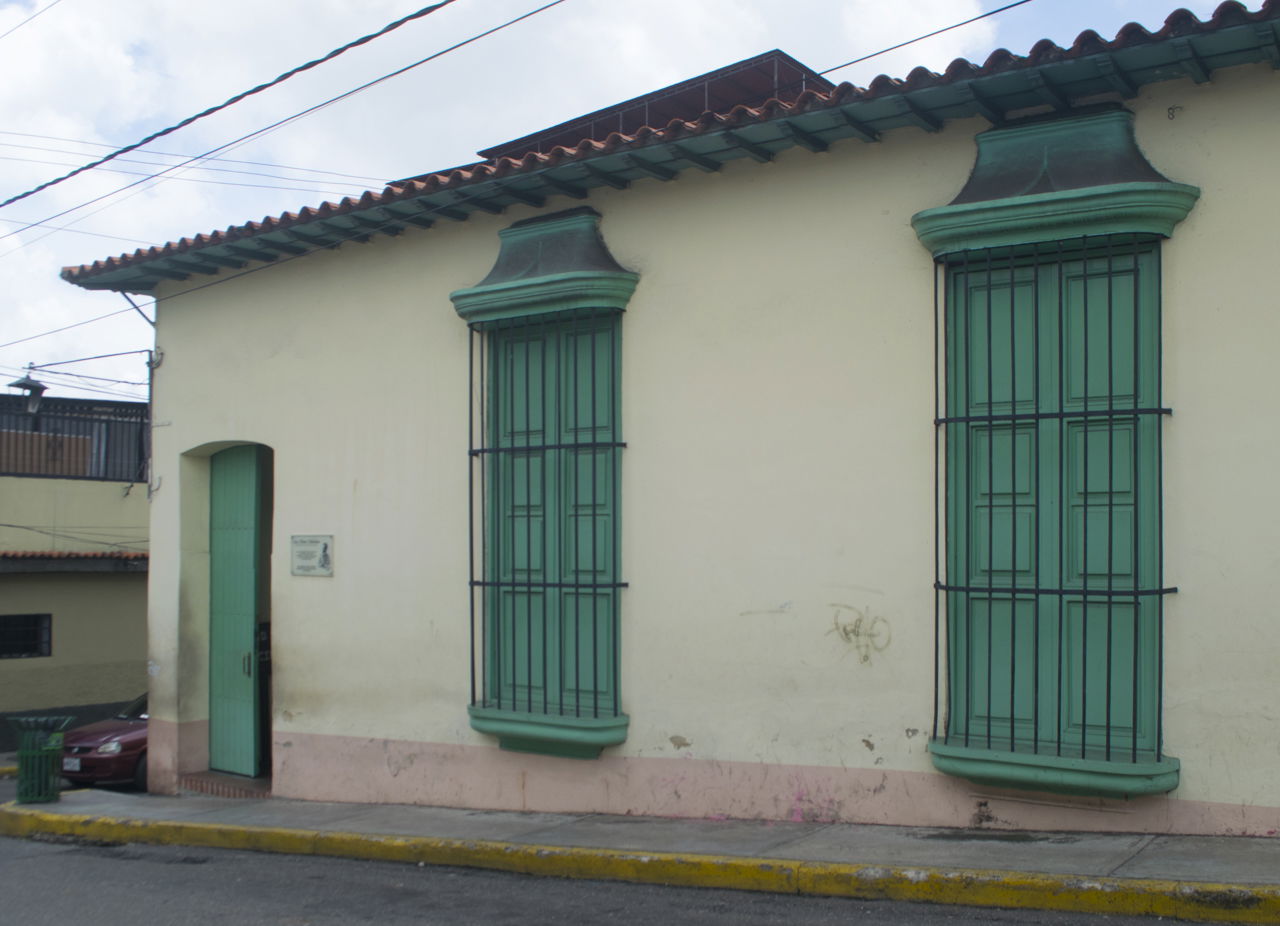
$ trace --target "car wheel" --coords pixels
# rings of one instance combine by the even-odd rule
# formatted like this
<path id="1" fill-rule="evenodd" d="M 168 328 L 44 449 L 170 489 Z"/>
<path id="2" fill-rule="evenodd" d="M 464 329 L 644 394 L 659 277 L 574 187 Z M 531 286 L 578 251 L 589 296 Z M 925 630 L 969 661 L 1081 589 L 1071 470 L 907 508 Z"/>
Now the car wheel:
<path id="1" fill-rule="evenodd" d="M 143 791 L 147 791 L 147 754 L 145 750 L 139 755 L 135 768 L 133 776 L 133 783 L 138 790 Z"/>

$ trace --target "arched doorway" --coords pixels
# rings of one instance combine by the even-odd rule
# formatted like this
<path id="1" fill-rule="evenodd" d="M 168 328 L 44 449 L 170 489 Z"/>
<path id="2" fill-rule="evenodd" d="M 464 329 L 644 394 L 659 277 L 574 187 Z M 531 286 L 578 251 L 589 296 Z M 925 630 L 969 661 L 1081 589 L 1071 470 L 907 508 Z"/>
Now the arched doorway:
<path id="1" fill-rule="evenodd" d="M 270 767 L 270 637 L 270 573 L 273 454 L 263 445 L 247 444 L 224 449 L 210 457 L 209 564 L 210 592 L 209 615 L 209 769 L 253 778 L 268 774 Z"/>

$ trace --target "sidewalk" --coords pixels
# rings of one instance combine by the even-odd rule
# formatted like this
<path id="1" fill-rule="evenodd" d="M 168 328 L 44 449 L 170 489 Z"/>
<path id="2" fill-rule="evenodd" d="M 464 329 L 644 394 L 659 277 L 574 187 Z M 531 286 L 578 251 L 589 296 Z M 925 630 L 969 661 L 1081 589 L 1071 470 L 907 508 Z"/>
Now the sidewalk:
<path id="1" fill-rule="evenodd" d="M 464 810 L 447 808 L 219 798 L 193 794 L 172 797 L 93 789 L 64 792 L 57 804 L 0 805 L 0 835 L 71 837 L 105 842 L 171 844 L 474 867 L 542 875 L 876 899 L 1168 917 L 1214 922 L 1280 923 L 1280 839 L 954 830 L 844 824 L 700 820 Z"/>

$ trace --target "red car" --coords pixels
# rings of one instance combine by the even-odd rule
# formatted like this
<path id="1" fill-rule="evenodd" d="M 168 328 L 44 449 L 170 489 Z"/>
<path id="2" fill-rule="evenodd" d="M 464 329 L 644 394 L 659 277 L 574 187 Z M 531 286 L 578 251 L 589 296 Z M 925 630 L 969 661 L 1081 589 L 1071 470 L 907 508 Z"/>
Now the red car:
<path id="1" fill-rule="evenodd" d="M 75 728 L 65 733 L 62 766 L 62 776 L 75 784 L 131 783 L 141 790 L 146 790 L 147 772 L 146 757 L 148 718 L 146 694 L 133 702 L 114 718 Z"/>

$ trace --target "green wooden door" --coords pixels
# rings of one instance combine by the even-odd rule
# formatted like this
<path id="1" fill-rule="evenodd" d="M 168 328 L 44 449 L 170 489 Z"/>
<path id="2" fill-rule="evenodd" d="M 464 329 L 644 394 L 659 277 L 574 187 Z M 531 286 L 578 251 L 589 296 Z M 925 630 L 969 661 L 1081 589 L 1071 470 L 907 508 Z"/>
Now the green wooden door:
<path id="1" fill-rule="evenodd" d="M 489 472 L 491 556 L 490 560 L 488 697 L 492 706 L 530 712 L 599 716 L 616 714 L 617 500 L 618 411 L 616 318 L 609 317 L 493 332 L 492 414 L 495 450 Z"/>
<path id="2" fill-rule="evenodd" d="M 1008 258 L 1002 265 L 952 270 L 947 333 L 947 533 L 950 742 L 981 748 L 1129 761 L 1154 755 L 1158 714 L 1159 463 L 1157 266 L 1152 250 L 1115 250 L 1046 263 Z"/>
<path id="3" fill-rule="evenodd" d="M 269 516 L 265 508 L 268 492 L 267 448 L 256 445 L 243 445 L 219 452 L 211 458 L 210 499 L 210 594 L 209 761 L 211 769 L 254 777 L 261 771 L 260 728 L 260 692 L 255 642 L 257 624 L 264 611 L 267 589 L 266 549 Z"/>

